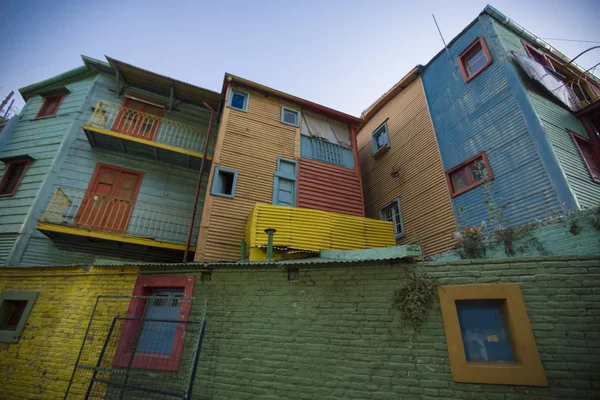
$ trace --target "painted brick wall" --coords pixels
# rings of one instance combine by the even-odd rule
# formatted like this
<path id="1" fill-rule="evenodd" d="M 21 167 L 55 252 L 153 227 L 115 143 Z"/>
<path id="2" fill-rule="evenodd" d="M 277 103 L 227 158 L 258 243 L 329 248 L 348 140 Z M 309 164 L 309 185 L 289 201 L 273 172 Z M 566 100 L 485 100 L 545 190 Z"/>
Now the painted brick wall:
<path id="1" fill-rule="evenodd" d="M 0 399 L 62 399 L 64 395 L 77 357 L 96 297 L 101 294 L 131 295 L 138 268 L 110 268 L 92 267 L 87 274 L 82 268 L 67 268 L 58 270 L 38 269 L 1 269 L 0 274 L 0 291 L 35 291 L 39 293 L 20 340 L 17 344 L 0 343 Z"/>
<path id="2" fill-rule="evenodd" d="M 585 258 L 523 259 L 488 261 L 483 264 L 468 262 L 387 265 L 334 268 L 300 268 L 300 280 L 288 282 L 286 269 L 220 269 L 212 271 L 212 280 L 205 283 L 197 278 L 195 297 L 209 297 L 209 311 L 206 336 L 201 355 L 194 398 L 203 399 L 434 399 L 536 399 L 599 398 L 600 391 L 600 257 Z M 394 291 L 402 285 L 409 269 L 433 278 L 440 284 L 520 283 L 539 350 L 549 382 L 549 388 L 541 388 L 453 383 L 440 310 L 437 300 L 423 325 L 417 330 L 403 325 L 398 310 L 391 306 Z M 199 312 L 200 307 L 192 307 L 192 313 Z"/>

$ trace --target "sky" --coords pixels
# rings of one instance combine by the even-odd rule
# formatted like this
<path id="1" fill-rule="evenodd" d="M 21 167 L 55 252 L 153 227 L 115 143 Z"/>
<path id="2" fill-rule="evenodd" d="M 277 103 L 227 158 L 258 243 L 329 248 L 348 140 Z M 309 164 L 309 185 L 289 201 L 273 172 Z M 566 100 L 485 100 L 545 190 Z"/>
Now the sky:
<path id="1" fill-rule="evenodd" d="M 425 64 L 444 47 L 432 18 L 434 13 L 447 43 L 477 17 L 487 4 L 487 0 L 356 1 L 352 0 L 286 1 L 208 1 L 152 0 L 138 1 L 116 0 L 88 1 L 76 0 L 0 0 L 0 99 L 9 92 L 54 76 L 82 65 L 80 54 L 103 60 L 106 55 L 151 71 L 215 91 L 221 91 L 223 76 L 227 72 L 356 116 L 418 64 Z M 600 43 L 600 0 L 497 0 L 490 4 L 538 37 L 595 41 L 599 43 L 545 40 L 569 57 Z M 600 49 L 595 49 L 576 60 L 587 69 L 600 61 Z M 17 95 L 17 106 L 23 106 L 23 100 Z"/>

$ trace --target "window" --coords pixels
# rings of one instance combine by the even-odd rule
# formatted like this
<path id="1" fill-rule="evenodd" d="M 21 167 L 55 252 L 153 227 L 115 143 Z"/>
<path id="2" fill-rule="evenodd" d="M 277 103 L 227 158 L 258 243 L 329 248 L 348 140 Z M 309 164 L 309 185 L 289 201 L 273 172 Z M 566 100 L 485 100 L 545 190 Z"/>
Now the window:
<path id="1" fill-rule="evenodd" d="M 372 142 L 374 157 L 389 149 L 390 145 L 389 139 L 387 122 L 385 122 L 373 132 L 372 137 Z"/>
<path id="2" fill-rule="evenodd" d="M 18 158 L 7 159 L 3 160 L 6 166 L 5 172 L 0 182 L 0 197 L 9 197 L 15 194 L 31 161 L 31 157 L 20 157 Z"/>
<path id="3" fill-rule="evenodd" d="M 593 152 L 593 146 L 590 140 L 570 131 L 569 132 L 575 143 L 588 170 L 593 181 L 600 183 L 600 165 L 594 157 Z"/>
<path id="4" fill-rule="evenodd" d="M 388 221 L 392 222 L 394 228 L 394 232 L 396 239 L 400 239 L 404 236 L 404 232 L 403 221 L 401 211 L 400 200 L 396 199 L 380 208 L 379 212 L 379 216 L 380 220 Z"/>
<path id="5" fill-rule="evenodd" d="M 116 367 L 127 367 L 131 361 L 131 368 L 138 368 L 167 371 L 174 371 L 178 370 L 183 348 L 186 325 L 169 321 L 188 321 L 191 305 L 190 297 L 193 293 L 195 278 L 183 276 L 152 277 L 142 276 L 137 278 L 132 296 L 141 296 L 131 300 L 127 313 L 127 320 L 124 321 L 113 363 Z"/>
<path id="6" fill-rule="evenodd" d="M 524 40 L 521 40 L 529 57 L 541 65 L 553 71 L 554 69 L 551 62 L 545 54 L 534 47 Z"/>
<path id="7" fill-rule="evenodd" d="M 493 175 L 486 154 L 483 152 L 478 154 L 459 165 L 447 171 L 446 174 L 452 197 L 454 197 L 475 187 L 485 182 L 485 181 L 493 179 Z"/>
<path id="8" fill-rule="evenodd" d="M 43 103 L 36 117 L 37 118 L 46 117 L 56 115 L 60 105 L 67 93 L 59 93 L 61 94 L 56 94 L 43 97 Z"/>
<path id="9" fill-rule="evenodd" d="M 248 103 L 250 95 L 249 93 L 238 89 L 231 89 L 228 103 L 229 107 L 244 111 L 247 111 L 248 107 Z"/>
<path id="10" fill-rule="evenodd" d="M 234 198 L 235 194 L 237 179 L 237 171 L 228 169 L 221 167 L 216 167 L 214 174 L 212 186 L 211 190 L 211 194 L 214 195 L 231 198 Z"/>
<path id="11" fill-rule="evenodd" d="M 8 292 L 0 293 L 0 342 L 7 343 L 15 343 L 19 340 L 38 295 L 37 292 Z"/>
<path id="12" fill-rule="evenodd" d="M 485 69 L 492 61 L 492 59 L 488 49 L 482 37 L 480 37 L 471 44 L 458 58 L 459 66 L 465 82 L 468 82 Z"/>
<path id="13" fill-rule="evenodd" d="M 282 107 L 281 122 L 285 124 L 297 127 L 299 126 L 299 112 L 293 109 L 291 109 L 286 107 Z"/>
<path id="14" fill-rule="evenodd" d="M 547 386 L 547 381 L 535 341 L 519 285 L 515 284 L 485 284 L 483 285 L 439 286 L 438 290 L 453 380 L 459 382 L 514 385 Z"/>
<path id="15" fill-rule="evenodd" d="M 274 182 L 272 204 L 282 206 L 295 207 L 296 203 L 296 191 L 297 169 L 297 165 L 296 161 L 279 158 L 277 162 L 277 170 L 274 175 Z"/>

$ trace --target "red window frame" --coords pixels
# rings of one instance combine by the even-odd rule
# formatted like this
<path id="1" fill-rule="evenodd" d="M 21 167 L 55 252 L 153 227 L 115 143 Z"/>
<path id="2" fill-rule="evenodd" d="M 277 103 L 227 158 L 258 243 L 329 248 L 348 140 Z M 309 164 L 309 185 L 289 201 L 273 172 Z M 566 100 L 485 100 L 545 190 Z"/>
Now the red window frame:
<path id="1" fill-rule="evenodd" d="M 521 41 L 529 57 L 535 61 L 540 62 L 536 56 L 541 57 L 544 62 L 540 64 L 554 72 L 555 69 L 547 55 L 536 48 L 523 39 Z"/>
<path id="2" fill-rule="evenodd" d="M 446 171 L 446 178 L 448 186 L 450 190 L 451 197 L 455 197 L 484 183 L 493 179 L 494 178 L 493 173 L 488 160 L 487 156 L 484 152 L 480 152 L 462 163 L 456 166 L 451 169 Z M 454 173 L 467 168 L 480 159 L 482 159 L 486 168 L 487 178 L 481 181 L 473 182 L 470 172 L 467 170 L 466 176 L 467 178 L 468 186 L 458 191 L 455 191 L 452 182 L 451 175 Z"/>
<path id="3" fill-rule="evenodd" d="M 8 160 L 3 160 L 7 167 L 4 174 L 0 182 L 0 197 L 10 197 L 14 196 L 19 187 L 21 182 L 24 177 L 28 167 L 31 162 L 31 158 L 18 157 L 20 158 L 16 158 Z M 16 184 L 11 192 L 4 193 L 5 189 L 9 182 L 9 179 L 14 172 L 15 167 L 20 164 L 24 164 L 23 170 L 17 180 Z"/>
<path id="4" fill-rule="evenodd" d="M 458 62 L 464 81 L 467 83 L 473 79 L 489 66 L 492 62 L 492 58 L 488 48 L 483 38 L 484 37 L 479 37 L 464 50 L 458 58 Z M 463 59 L 470 53 L 476 45 L 480 45 L 483 50 L 485 56 L 487 60 L 485 64 L 477 71 L 471 75 L 469 75 L 468 70 L 466 66 L 466 60 Z"/>
<path id="5" fill-rule="evenodd" d="M 43 97 L 43 103 L 41 107 L 36 116 L 36 118 L 39 118 L 51 116 L 55 116 L 67 93 L 60 93 L 58 94 L 49 95 Z"/>
<path id="6" fill-rule="evenodd" d="M 579 152 L 581 157 L 584 162 L 592 180 L 597 183 L 600 183 L 600 175 L 596 177 L 591 166 L 582 149 L 582 144 L 590 146 L 590 152 L 594 161 L 596 164 L 596 168 L 600 170 L 600 164 L 597 159 L 595 155 L 594 148 L 592 141 L 570 130 L 569 132 Z"/>
<path id="7" fill-rule="evenodd" d="M 136 353 L 132 358 L 131 368 L 167 371 L 177 371 L 180 363 L 186 328 L 185 324 L 178 324 L 177 330 L 170 355 L 150 353 Z M 196 277 L 190 276 L 171 276 L 159 277 L 141 276 L 137 278 L 133 292 L 133 296 L 149 296 L 154 288 L 166 289 L 170 288 L 183 289 L 183 297 L 192 297 Z M 140 323 L 137 321 L 125 320 L 113 362 L 113 366 L 120 367 L 128 367 L 132 350 Z M 130 303 L 127 314 L 127 318 L 142 318 L 145 307 L 145 299 L 139 299 L 133 298 Z M 191 300 L 181 300 L 180 320 L 188 320 L 191 306 Z"/>

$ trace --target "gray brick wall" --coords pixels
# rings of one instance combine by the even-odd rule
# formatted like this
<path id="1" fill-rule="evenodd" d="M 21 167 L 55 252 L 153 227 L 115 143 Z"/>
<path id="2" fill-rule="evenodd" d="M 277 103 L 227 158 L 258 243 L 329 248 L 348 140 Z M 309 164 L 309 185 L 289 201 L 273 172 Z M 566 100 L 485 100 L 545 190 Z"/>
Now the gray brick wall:
<path id="1" fill-rule="evenodd" d="M 470 261 L 440 263 L 381 265 L 345 264 L 339 267 L 301 268 L 299 281 L 288 281 L 286 269 L 220 269 L 212 271 L 212 281 L 197 281 L 195 296 L 210 298 L 207 331 L 196 381 L 195 397 L 201 399 L 462 399 L 539 399 L 600 398 L 600 256 L 591 257 L 559 257 L 548 259 L 489 260 L 483 264 Z M 549 388 L 453 383 L 438 300 L 418 330 L 404 325 L 397 310 L 391 306 L 394 291 L 402 285 L 409 270 L 435 278 L 438 284 L 520 283 L 534 333 L 549 383 Z"/>

